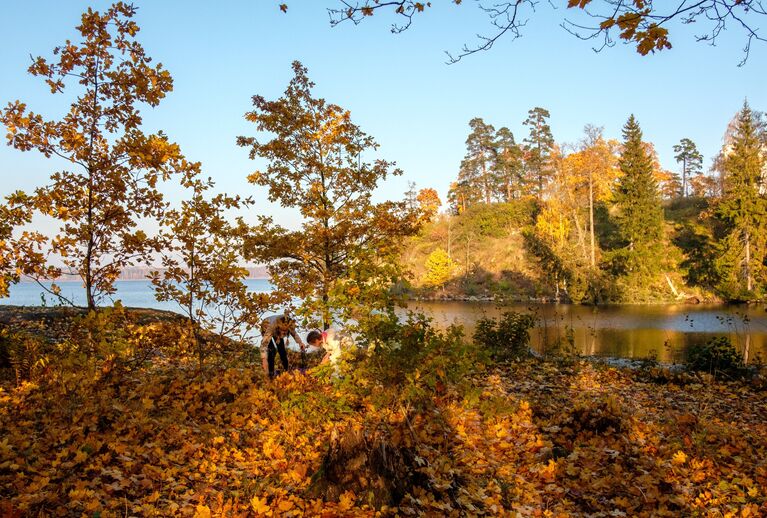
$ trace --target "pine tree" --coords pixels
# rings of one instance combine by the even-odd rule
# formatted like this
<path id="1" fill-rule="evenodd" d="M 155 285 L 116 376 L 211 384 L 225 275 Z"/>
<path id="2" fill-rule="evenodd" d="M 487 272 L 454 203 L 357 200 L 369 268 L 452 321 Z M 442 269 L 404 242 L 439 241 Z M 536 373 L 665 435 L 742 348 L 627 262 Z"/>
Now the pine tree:
<path id="1" fill-rule="evenodd" d="M 725 227 L 725 235 L 720 241 L 717 265 L 721 279 L 720 289 L 725 296 L 738 299 L 743 295 L 750 296 L 765 280 L 765 270 L 764 261 L 766 253 L 767 227 L 767 200 L 764 195 L 764 179 L 762 174 L 765 162 L 760 126 L 756 116 L 746 101 L 738 116 L 735 134 L 729 150 L 724 150 L 722 164 L 724 192 L 716 211 L 717 218 Z"/>
<path id="2" fill-rule="evenodd" d="M 466 139 L 467 153 L 461 164 L 458 181 L 467 183 L 475 193 L 472 197 L 477 201 L 482 200 L 486 203 L 490 204 L 493 189 L 492 174 L 493 163 L 496 153 L 494 134 L 496 129 L 491 125 L 486 123 L 482 118 L 474 118 L 468 123 L 472 131 Z"/>
<path id="3" fill-rule="evenodd" d="M 675 157 L 676 161 L 682 163 L 681 178 L 681 191 L 682 197 L 687 197 L 689 181 L 694 174 L 700 174 L 702 167 L 702 155 L 698 150 L 696 144 L 691 140 L 687 138 L 682 138 L 679 143 L 672 148 L 676 154 Z"/>
<path id="4" fill-rule="evenodd" d="M 520 148 L 516 143 L 513 133 L 507 127 L 502 127 L 496 133 L 496 149 L 495 160 L 493 165 L 494 183 L 497 198 L 506 201 L 510 201 L 515 198 L 521 193 L 523 181 L 523 175 L 522 152 Z"/>
<path id="5" fill-rule="evenodd" d="M 549 111 L 540 107 L 536 107 L 528 111 L 528 117 L 523 124 L 530 127 L 530 135 L 524 140 L 526 156 L 525 164 L 529 176 L 528 181 L 533 185 L 533 189 L 538 198 L 542 198 L 544 187 L 552 173 L 549 162 L 551 151 L 554 146 L 554 139 L 547 121 L 550 116 Z"/>
<path id="6" fill-rule="evenodd" d="M 618 219 L 619 226 L 625 245 L 623 252 L 626 259 L 626 266 L 629 271 L 643 270 L 651 273 L 658 264 L 659 255 L 655 253 L 662 238 L 663 213 L 659 197 L 657 184 L 653 172 L 653 161 L 642 141 L 642 132 L 636 120 L 632 114 L 623 129 L 624 142 L 623 151 L 619 160 L 619 167 L 622 173 L 615 195 L 616 202 L 620 212 Z"/>

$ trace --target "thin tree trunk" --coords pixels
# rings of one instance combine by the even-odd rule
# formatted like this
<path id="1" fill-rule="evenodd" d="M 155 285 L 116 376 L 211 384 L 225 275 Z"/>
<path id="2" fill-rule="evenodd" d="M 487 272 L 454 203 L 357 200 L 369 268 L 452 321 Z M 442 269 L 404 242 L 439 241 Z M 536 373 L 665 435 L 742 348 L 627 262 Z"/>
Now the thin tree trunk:
<path id="1" fill-rule="evenodd" d="M 750 265 L 750 234 L 747 230 L 745 233 L 745 257 L 744 272 L 746 279 L 747 285 L 747 289 L 749 292 L 752 291 L 752 279 Z"/>
<path id="2" fill-rule="evenodd" d="M 595 233 L 594 226 L 593 187 L 593 172 L 589 171 L 589 214 L 590 220 L 589 224 L 590 230 L 591 260 L 591 268 L 595 267 Z"/>
<path id="3" fill-rule="evenodd" d="M 577 231 L 578 237 L 578 241 L 581 248 L 582 254 L 587 258 L 587 253 L 586 248 L 585 241 L 582 228 L 577 214 L 577 210 L 573 208 L 572 213 L 573 220 Z"/>

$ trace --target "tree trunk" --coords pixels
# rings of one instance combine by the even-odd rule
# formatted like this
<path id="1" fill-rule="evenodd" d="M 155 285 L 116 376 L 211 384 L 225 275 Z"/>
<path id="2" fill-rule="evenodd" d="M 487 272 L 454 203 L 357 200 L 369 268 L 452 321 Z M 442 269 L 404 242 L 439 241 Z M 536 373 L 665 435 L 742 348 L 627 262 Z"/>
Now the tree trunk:
<path id="1" fill-rule="evenodd" d="M 593 191 L 593 172 L 590 171 L 589 176 L 589 214 L 590 220 L 589 224 L 590 228 L 591 262 L 591 268 L 595 267 L 595 237 L 594 222 Z"/>
<path id="2" fill-rule="evenodd" d="M 747 286 L 747 291 L 752 291 L 753 285 L 751 273 L 750 262 L 750 234 L 747 230 L 745 233 L 745 256 L 744 273 L 746 278 Z"/>
<path id="3" fill-rule="evenodd" d="M 88 239 L 86 251 L 85 270 L 85 285 L 87 301 L 88 310 L 95 310 L 96 307 L 93 289 L 93 273 L 92 260 L 94 243 L 93 228 L 94 230 L 93 219 L 93 176 L 89 168 L 88 201 L 87 219 L 88 235 Z"/>

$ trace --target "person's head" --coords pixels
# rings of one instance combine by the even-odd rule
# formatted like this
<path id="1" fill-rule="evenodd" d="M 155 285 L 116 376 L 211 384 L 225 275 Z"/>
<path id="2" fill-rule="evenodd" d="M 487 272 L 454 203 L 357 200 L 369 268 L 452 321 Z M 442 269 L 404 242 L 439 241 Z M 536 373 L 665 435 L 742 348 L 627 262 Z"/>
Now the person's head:
<path id="1" fill-rule="evenodd" d="M 307 335 L 306 339 L 306 343 L 311 346 L 318 347 L 322 344 L 323 338 L 322 333 L 317 330 L 311 330 Z"/>
<path id="2" fill-rule="evenodd" d="M 275 328 L 281 331 L 283 335 L 287 335 L 289 331 L 295 328 L 296 322 L 293 318 L 283 315 L 277 319 Z"/>

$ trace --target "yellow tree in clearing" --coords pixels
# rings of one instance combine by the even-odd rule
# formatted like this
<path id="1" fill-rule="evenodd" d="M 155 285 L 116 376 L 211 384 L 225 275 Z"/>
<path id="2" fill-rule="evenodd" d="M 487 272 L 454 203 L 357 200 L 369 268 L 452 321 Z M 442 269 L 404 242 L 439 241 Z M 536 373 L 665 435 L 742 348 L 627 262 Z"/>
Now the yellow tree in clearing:
<path id="1" fill-rule="evenodd" d="M 455 268 L 455 264 L 444 249 L 438 248 L 428 256 L 425 263 L 426 271 L 423 281 L 423 285 L 428 288 L 442 288 L 444 291 L 444 285 L 452 278 Z"/>

